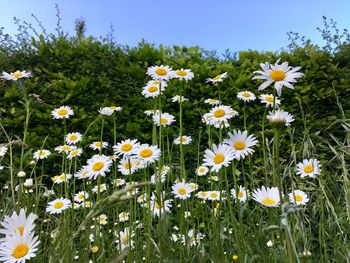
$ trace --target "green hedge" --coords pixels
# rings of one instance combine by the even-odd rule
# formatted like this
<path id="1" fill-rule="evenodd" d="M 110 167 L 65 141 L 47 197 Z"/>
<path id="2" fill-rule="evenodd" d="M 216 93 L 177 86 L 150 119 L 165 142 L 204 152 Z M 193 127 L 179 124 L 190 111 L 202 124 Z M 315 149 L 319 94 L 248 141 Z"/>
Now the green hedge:
<path id="1" fill-rule="evenodd" d="M 350 113 L 350 103 L 348 96 L 350 89 L 350 64 L 345 58 L 350 56 L 349 45 L 340 47 L 337 53 L 331 54 L 309 44 L 290 53 L 284 52 L 279 53 L 250 51 L 240 52 L 236 58 L 220 59 L 197 47 L 189 47 L 157 48 L 143 41 L 135 48 L 117 46 L 99 41 L 93 38 L 57 37 L 52 36 L 48 39 L 32 39 L 32 48 L 0 53 L 0 67 L 2 71 L 11 72 L 18 69 L 31 71 L 34 77 L 25 81 L 30 92 L 39 95 L 42 101 L 35 102 L 35 109 L 32 115 L 30 124 L 29 147 L 35 149 L 40 147 L 45 136 L 49 136 L 45 147 L 50 149 L 62 143 L 63 126 L 61 121 L 52 119 L 51 110 L 62 105 L 70 105 L 76 114 L 69 121 L 69 131 L 83 132 L 90 122 L 96 118 L 100 107 L 112 104 L 120 105 L 125 109 L 118 115 L 118 140 L 125 138 L 137 138 L 143 141 L 151 142 L 151 131 L 150 118 L 146 118 L 143 111 L 152 108 L 152 102 L 142 97 L 141 90 L 148 80 L 145 74 L 147 67 L 160 64 L 169 65 L 174 68 L 189 68 L 195 73 L 195 78 L 183 87 L 183 95 L 191 101 L 184 105 L 184 120 L 185 134 L 196 136 L 200 128 L 204 126 L 201 121 L 201 115 L 211 108 L 203 102 L 206 98 L 217 97 L 217 88 L 205 82 L 206 78 L 227 71 L 230 77 L 220 84 L 221 98 L 225 105 L 231 105 L 240 112 L 240 117 L 231 122 L 233 128 L 242 128 L 242 102 L 237 100 L 236 95 L 238 91 L 249 90 L 258 94 L 273 92 L 272 86 L 263 92 L 258 92 L 257 88 L 261 82 L 252 80 L 253 71 L 261 69 L 259 64 L 266 61 L 273 63 L 279 58 L 283 61 L 289 61 L 291 66 L 302 66 L 301 72 L 305 73 L 305 77 L 299 80 L 294 91 L 283 88 L 282 101 L 283 108 L 297 116 L 293 127 L 300 127 L 301 133 L 305 123 L 299 107 L 302 107 L 308 127 L 312 127 L 311 132 L 321 131 L 341 116 L 336 101 L 334 89 L 342 104 L 347 117 Z M 12 82 L 1 80 L 0 85 L 1 98 L 0 111 L 3 124 L 12 135 L 21 135 L 25 113 L 19 99 L 15 86 Z M 180 81 L 172 80 L 165 93 L 164 110 L 178 117 L 178 105 L 171 102 L 171 97 L 178 94 Z M 247 108 L 249 129 L 254 129 L 255 123 L 261 120 L 264 108 L 259 102 L 249 104 Z M 90 131 L 89 140 L 99 139 L 99 125 L 95 124 Z M 112 135 L 112 122 L 107 120 L 106 133 Z M 177 135 L 177 128 L 167 129 L 171 138 Z M 6 46 L 0 48 L 6 51 Z"/>

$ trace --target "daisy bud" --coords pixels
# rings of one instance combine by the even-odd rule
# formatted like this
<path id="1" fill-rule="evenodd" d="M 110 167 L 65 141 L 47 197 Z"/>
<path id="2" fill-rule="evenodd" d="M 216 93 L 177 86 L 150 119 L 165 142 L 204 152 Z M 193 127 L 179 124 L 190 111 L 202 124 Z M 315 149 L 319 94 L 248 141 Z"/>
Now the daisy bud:
<path id="1" fill-rule="evenodd" d="M 275 114 L 271 116 L 271 118 L 269 120 L 272 125 L 278 127 L 282 127 L 284 126 L 286 122 L 284 118 L 279 112 L 275 112 Z"/>
<path id="2" fill-rule="evenodd" d="M 21 177 L 25 177 L 26 175 L 27 174 L 23 171 L 19 171 L 21 172 L 18 172 L 17 176 L 21 178 Z"/>
<path id="3" fill-rule="evenodd" d="M 91 248 L 91 252 L 95 254 L 96 253 L 98 252 L 98 246 L 95 246 Z"/>
<path id="4" fill-rule="evenodd" d="M 273 246 L 273 242 L 270 240 L 265 244 L 269 247 L 272 247 Z"/>
<path id="5" fill-rule="evenodd" d="M 33 180 L 31 177 L 30 179 L 26 179 L 23 185 L 25 186 L 23 187 L 30 188 L 33 186 Z"/>

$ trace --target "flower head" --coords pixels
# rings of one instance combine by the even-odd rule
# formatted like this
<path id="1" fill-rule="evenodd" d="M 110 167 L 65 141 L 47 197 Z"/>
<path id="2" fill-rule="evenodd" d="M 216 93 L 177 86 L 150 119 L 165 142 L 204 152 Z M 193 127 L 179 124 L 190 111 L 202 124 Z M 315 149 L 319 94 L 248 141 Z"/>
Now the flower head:
<path id="1" fill-rule="evenodd" d="M 110 167 L 112 163 L 112 161 L 108 156 L 104 155 L 95 155 L 87 161 L 88 166 L 87 164 L 88 173 L 87 175 L 89 178 L 96 179 L 99 175 L 104 177 L 106 176 L 106 172 L 108 172 L 110 171 Z"/>
<path id="2" fill-rule="evenodd" d="M 28 78 L 32 76 L 30 72 L 25 71 L 21 71 L 17 70 L 16 72 L 9 73 L 3 72 L 3 76 L 0 77 L 1 78 L 3 78 L 9 80 L 17 81 L 19 79 L 24 78 Z"/>
<path id="3" fill-rule="evenodd" d="M 220 74 L 213 78 L 209 78 L 205 81 L 208 82 L 210 82 L 214 84 L 218 82 L 222 82 L 224 78 L 226 78 L 228 74 L 229 73 L 225 72 L 221 74 Z"/>
<path id="4" fill-rule="evenodd" d="M 65 210 L 69 208 L 71 208 L 71 202 L 69 199 L 61 197 L 61 198 L 56 199 L 48 203 L 48 205 L 46 209 L 46 212 L 48 212 L 51 214 L 59 214 L 63 212 Z"/>
<path id="5" fill-rule="evenodd" d="M 157 113 L 153 115 L 153 123 L 157 125 L 157 126 L 161 126 L 160 125 L 165 127 L 171 125 L 174 121 L 175 123 L 175 117 L 172 115 L 168 113 Z"/>
<path id="6" fill-rule="evenodd" d="M 261 101 L 261 103 L 267 104 L 266 105 L 266 107 L 270 107 L 269 106 L 273 107 L 274 105 L 274 99 L 275 101 L 275 105 L 278 106 L 281 104 L 281 101 L 277 98 L 271 94 L 263 94 L 259 97 Z"/>
<path id="7" fill-rule="evenodd" d="M 256 98 L 255 94 L 249 91 L 242 91 L 237 94 L 237 98 L 244 101 L 245 102 L 247 102 L 255 100 Z"/>
<path id="8" fill-rule="evenodd" d="M 283 62 L 282 64 L 278 64 L 280 60 L 279 58 L 275 64 L 275 65 L 270 64 L 267 62 L 260 64 L 262 71 L 255 71 L 254 73 L 261 74 L 252 78 L 255 79 L 262 79 L 266 81 L 259 86 L 258 90 L 263 90 L 269 86 L 270 84 L 274 83 L 274 86 L 277 91 L 278 96 L 281 96 L 282 92 L 282 87 L 285 86 L 290 89 L 294 89 L 294 86 L 290 83 L 296 83 L 297 81 L 296 79 L 304 76 L 305 75 L 297 71 L 302 67 L 296 67 L 294 68 L 288 65 L 288 62 Z"/>
<path id="9" fill-rule="evenodd" d="M 301 178 L 307 177 L 314 178 L 318 175 L 320 174 L 320 165 L 318 160 L 316 159 L 304 159 L 303 162 L 297 164 L 297 174 L 300 175 Z"/>
<path id="10" fill-rule="evenodd" d="M 232 149 L 234 152 L 235 159 L 240 160 L 241 158 L 243 159 L 250 154 L 252 154 L 254 151 L 251 147 L 256 145 L 258 142 L 256 139 L 252 134 L 248 136 L 248 132 L 246 131 L 239 131 L 234 130 L 233 133 L 229 133 L 229 139 L 225 139 L 223 143 L 228 145 L 232 147 Z"/>
<path id="11" fill-rule="evenodd" d="M 283 110 L 276 110 L 275 112 L 271 111 L 270 111 L 268 116 L 267 117 L 271 124 L 277 126 L 290 126 L 290 123 L 294 121 L 294 116 L 289 113 Z"/>
<path id="12" fill-rule="evenodd" d="M 51 112 L 53 113 L 51 113 L 54 119 L 67 119 L 74 114 L 73 110 L 68 106 L 61 106 L 61 107 L 56 109 Z"/>
<path id="13" fill-rule="evenodd" d="M 261 189 L 257 189 L 253 191 L 252 195 L 252 199 L 253 199 L 262 205 L 268 207 L 277 207 L 280 203 L 280 197 L 279 190 L 277 187 L 273 187 L 269 188 L 269 187 L 262 186 Z"/>
<path id="14" fill-rule="evenodd" d="M 178 79 L 187 81 L 192 79 L 193 77 L 194 79 L 194 74 L 190 69 L 186 69 L 180 68 L 182 69 L 173 71 L 173 76 L 174 78 L 178 78 Z"/>
<path id="15" fill-rule="evenodd" d="M 227 167 L 234 158 L 234 152 L 231 147 L 228 146 L 224 144 L 219 144 L 217 147 L 214 143 L 212 146 L 213 150 L 207 149 L 205 151 L 203 163 L 203 165 L 211 167 L 211 171 L 218 172 L 222 167 L 223 166 Z"/>
<path id="16" fill-rule="evenodd" d="M 166 81 L 170 80 L 173 76 L 173 71 L 169 66 L 165 66 L 161 65 L 162 66 L 153 66 L 148 68 L 146 74 L 150 76 L 155 80 Z"/>
<path id="17" fill-rule="evenodd" d="M 300 190 L 295 190 L 288 194 L 288 195 L 291 202 L 297 205 L 306 205 L 308 203 L 309 199 L 306 193 Z"/>

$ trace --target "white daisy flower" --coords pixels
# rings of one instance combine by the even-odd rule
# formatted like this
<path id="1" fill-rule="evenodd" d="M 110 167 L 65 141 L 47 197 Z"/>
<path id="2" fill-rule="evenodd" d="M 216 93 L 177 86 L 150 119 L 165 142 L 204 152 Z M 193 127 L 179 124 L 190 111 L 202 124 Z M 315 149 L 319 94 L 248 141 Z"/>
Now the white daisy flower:
<path id="1" fill-rule="evenodd" d="M 221 168 L 223 166 L 227 167 L 234 158 L 235 154 L 231 147 L 228 146 L 223 144 L 219 144 L 217 147 L 214 143 L 212 146 L 213 150 L 206 149 L 205 152 L 204 156 L 203 165 L 211 167 L 211 171 L 218 172 Z"/>
<path id="2" fill-rule="evenodd" d="M 189 69 L 185 69 L 181 68 L 180 70 L 176 70 L 173 72 L 173 76 L 174 78 L 178 78 L 178 79 L 187 81 L 193 79 L 194 77 L 194 73 Z"/>
<path id="3" fill-rule="evenodd" d="M 207 191 L 199 191 L 196 195 L 199 199 L 206 200 L 207 200 L 209 195 Z"/>
<path id="4" fill-rule="evenodd" d="M 211 105 L 217 105 L 221 104 L 221 101 L 216 99 L 206 99 L 204 102 Z"/>
<path id="5" fill-rule="evenodd" d="M 108 142 L 95 141 L 93 142 L 88 146 L 92 149 L 95 150 L 100 150 L 104 148 L 107 148 L 108 146 Z"/>
<path id="6" fill-rule="evenodd" d="M 56 109 L 51 112 L 53 113 L 51 113 L 54 119 L 67 119 L 74 114 L 73 110 L 68 106 L 61 106 L 61 107 Z"/>
<path id="7" fill-rule="evenodd" d="M 162 82 L 152 81 L 153 82 L 148 84 L 144 87 L 143 88 L 141 94 L 146 98 L 154 98 L 159 96 L 165 90 L 165 86 L 164 86 L 160 83 Z"/>
<path id="8" fill-rule="evenodd" d="M 141 144 L 135 152 L 136 157 L 140 159 L 146 163 L 144 164 L 149 164 L 159 160 L 161 152 L 159 148 L 156 146 L 151 146 L 147 144 Z"/>
<path id="9" fill-rule="evenodd" d="M 276 110 L 275 112 L 271 111 L 270 111 L 268 116 L 267 117 L 267 118 L 272 124 L 277 125 L 281 125 L 290 126 L 290 123 L 294 121 L 294 116 L 289 113 L 283 110 Z"/>
<path id="10" fill-rule="evenodd" d="M 233 133 L 228 133 L 229 137 L 229 139 L 224 139 L 223 143 L 228 145 L 233 148 L 232 149 L 234 153 L 234 158 L 238 160 L 243 159 L 250 154 L 252 154 L 254 151 L 251 147 L 256 145 L 258 142 L 256 139 L 252 134 L 248 136 L 248 132 L 246 131 L 239 131 L 234 130 Z"/>
<path id="11" fill-rule="evenodd" d="M 178 95 L 174 95 L 176 96 L 172 97 L 172 102 L 184 102 L 189 100 L 183 96 Z"/>
<path id="12" fill-rule="evenodd" d="M 45 159 L 52 153 L 48 150 L 44 150 L 44 149 L 42 150 L 38 150 L 34 152 L 33 157 L 33 158 L 37 160 L 41 159 Z"/>
<path id="13" fill-rule="evenodd" d="M 263 90 L 269 86 L 270 84 L 274 83 L 274 86 L 277 91 L 278 96 L 281 96 L 283 86 L 286 86 L 287 88 L 294 89 L 293 85 L 290 83 L 296 83 L 297 81 L 296 79 L 304 76 L 304 74 L 297 72 L 302 67 L 296 67 L 294 68 L 288 65 L 288 62 L 284 62 L 280 65 L 278 64 L 280 60 L 279 58 L 275 64 L 276 65 L 269 64 L 268 62 L 262 63 L 260 65 L 263 71 L 255 71 L 254 73 L 261 74 L 252 78 L 255 79 L 262 79 L 266 81 L 259 86 L 258 90 Z"/>
<path id="14" fill-rule="evenodd" d="M 89 195 L 88 192 L 84 191 L 81 191 L 77 193 L 74 196 L 74 201 L 79 203 L 84 202 L 87 198 L 88 200 Z"/>
<path id="15" fill-rule="evenodd" d="M 304 159 L 303 162 L 297 164 L 297 175 L 300 175 L 301 178 L 307 177 L 314 178 L 318 175 L 320 174 L 320 165 L 318 160 L 316 159 Z"/>
<path id="16" fill-rule="evenodd" d="M 220 191 L 208 191 L 207 194 L 207 200 L 215 201 L 219 201 L 220 199 Z"/>
<path id="17" fill-rule="evenodd" d="M 87 161 L 88 175 L 89 178 L 96 179 L 99 175 L 104 177 L 106 176 L 106 172 L 108 172 L 110 171 L 110 167 L 112 163 L 112 161 L 108 156 L 104 155 L 95 155 Z"/>
<path id="18" fill-rule="evenodd" d="M 0 149 L 0 157 L 3 157 L 5 155 L 8 150 L 9 149 L 5 146 L 1 146 Z"/>
<path id="19" fill-rule="evenodd" d="M 69 133 L 67 134 L 65 139 L 66 139 L 67 144 L 71 145 L 72 144 L 76 144 L 82 140 L 82 134 L 78 132 L 72 132 L 74 133 Z"/>
<path id="20" fill-rule="evenodd" d="M 68 182 L 72 177 L 72 176 L 73 175 L 69 174 L 62 173 L 61 175 L 52 177 L 51 180 L 52 180 L 54 184 L 59 184 L 64 182 Z"/>
<path id="21" fill-rule="evenodd" d="M 159 126 L 161 125 L 165 127 L 171 125 L 174 121 L 175 123 L 175 117 L 172 115 L 168 113 L 155 113 L 153 116 L 153 123 Z"/>
<path id="22" fill-rule="evenodd" d="M 140 145 L 141 144 L 137 142 L 137 139 L 132 140 L 128 139 L 120 142 L 113 146 L 114 153 L 119 156 L 120 155 L 129 156 L 134 153 Z"/>
<path id="23" fill-rule="evenodd" d="M 102 183 L 104 184 L 97 185 L 92 188 L 92 192 L 94 193 L 103 192 L 107 190 L 107 188 L 106 184 Z"/>
<path id="24" fill-rule="evenodd" d="M 84 179 L 89 178 L 88 174 L 89 170 L 88 166 L 85 166 L 81 168 L 74 176 L 78 179 Z"/>
<path id="25" fill-rule="evenodd" d="M 125 222 L 129 220 L 130 213 L 126 212 L 120 212 L 118 218 L 119 216 L 119 222 Z"/>
<path id="26" fill-rule="evenodd" d="M 238 189 L 238 193 L 236 195 L 236 189 L 231 189 L 231 193 L 232 197 L 236 200 L 238 200 L 243 203 L 245 203 L 247 201 L 247 197 L 248 195 L 246 190 L 244 186 L 239 185 Z"/>
<path id="27" fill-rule="evenodd" d="M 172 192 L 175 196 L 177 198 L 181 199 L 185 199 L 189 198 L 191 193 L 193 190 L 190 186 L 190 185 L 184 182 L 179 182 L 172 186 Z"/>
<path id="28" fill-rule="evenodd" d="M 164 200 L 164 198 L 160 199 L 158 199 L 153 195 L 150 202 L 151 208 L 153 215 L 158 217 L 167 213 L 171 213 L 170 209 L 172 206 L 172 200 Z M 164 192 L 163 197 L 165 194 Z"/>
<path id="29" fill-rule="evenodd" d="M 136 158 L 132 157 L 124 157 L 119 163 L 118 167 L 118 171 L 119 171 L 124 175 L 128 175 L 132 174 L 137 170 L 138 170 L 137 162 L 138 160 Z"/>
<path id="30" fill-rule="evenodd" d="M 204 166 L 199 166 L 196 170 L 196 174 L 199 176 L 203 176 L 207 174 L 209 171 L 208 167 Z"/>
<path id="31" fill-rule="evenodd" d="M 77 148 L 75 146 L 67 145 L 62 145 L 60 146 L 55 147 L 55 151 L 58 151 L 59 153 L 63 153 L 63 152 L 67 154 L 68 152 L 73 150 Z"/>
<path id="32" fill-rule="evenodd" d="M 242 91 L 237 94 L 237 98 L 244 101 L 245 102 L 254 101 L 256 98 L 255 94 L 249 91 Z"/>
<path id="33" fill-rule="evenodd" d="M 228 122 L 228 120 L 238 115 L 238 112 L 234 110 L 229 106 L 220 105 L 213 108 L 209 113 L 208 117 L 208 121 L 212 126 L 220 124 L 219 125 L 219 127 L 223 124 L 225 125 L 226 122 Z"/>
<path id="34" fill-rule="evenodd" d="M 125 185 L 126 182 L 125 179 L 121 178 L 118 178 L 113 181 L 114 185 L 118 186 L 116 187 L 120 186 Z"/>
<path id="35" fill-rule="evenodd" d="M 173 71 L 169 66 L 165 66 L 161 65 L 162 66 L 153 66 L 148 68 L 146 74 L 150 76 L 155 80 L 163 81 L 167 81 L 171 79 L 173 76 Z"/>
<path id="36" fill-rule="evenodd" d="M 119 232 L 119 238 L 118 243 L 121 250 L 121 251 L 130 246 L 132 249 L 134 242 L 132 239 L 134 237 L 135 233 L 130 231 L 130 228 L 126 227 L 128 228 L 124 228 L 124 230 Z"/>
<path id="37" fill-rule="evenodd" d="M 107 222 L 108 216 L 107 218 L 106 214 L 103 214 L 99 215 L 97 219 L 100 225 L 105 225 L 109 222 Z"/>
<path id="38" fill-rule="evenodd" d="M 0 233 L 6 235 L 14 235 L 17 231 L 21 235 L 32 232 L 34 230 L 35 226 L 34 222 L 37 217 L 37 215 L 30 213 L 27 218 L 24 208 L 21 208 L 18 215 L 14 210 L 11 216 L 9 216 L 5 215 L 3 220 L 0 224 L 5 228 L 0 229 Z"/>
<path id="39" fill-rule="evenodd" d="M 72 159 L 75 157 L 80 156 L 81 156 L 82 152 L 83 152 L 82 149 L 83 148 L 75 148 L 75 150 L 72 146 L 72 149 L 69 153 L 67 157 L 67 158 L 71 160 Z"/>
<path id="40" fill-rule="evenodd" d="M 216 76 L 217 77 L 212 78 L 208 78 L 206 81 L 206 82 L 210 82 L 214 84 L 218 82 L 222 82 L 224 78 L 226 78 L 228 74 L 229 73 L 225 72 L 221 74 Z"/>
<path id="41" fill-rule="evenodd" d="M 36 257 L 36 253 L 38 245 L 41 241 L 38 241 L 38 236 L 34 236 L 34 233 L 30 232 L 27 232 L 22 235 L 18 232 L 13 235 L 6 235 L 2 242 L 0 244 L 0 261 L 7 263 L 24 263 L 32 258 Z"/>
<path id="42" fill-rule="evenodd" d="M 189 145 L 192 141 L 192 140 L 191 136 L 183 136 L 185 135 L 181 136 L 181 137 L 182 138 L 178 137 L 175 139 L 174 140 L 174 144 L 178 145 L 180 144 L 185 145 Z"/>
<path id="43" fill-rule="evenodd" d="M 28 78 L 32 76 L 30 72 L 25 71 L 21 71 L 17 70 L 16 72 L 9 73 L 5 72 L 1 72 L 3 73 L 3 76 L 0 77 L 1 78 L 8 80 L 18 81 L 16 80 L 23 78 Z"/>
<path id="44" fill-rule="evenodd" d="M 276 187 L 268 187 L 262 186 L 261 189 L 257 189 L 253 191 L 252 195 L 252 199 L 264 206 L 269 207 L 275 207 L 279 206 L 280 202 L 280 198 L 279 189 Z"/>
<path id="45" fill-rule="evenodd" d="M 166 179 L 166 176 L 162 174 L 159 176 L 158 174 L 156 175 L 157 174 L 153 174 L 150 179 L 150 180 L 152 184 L 156 184 L 160 182 L 160 183 L 164 183 Z"/>
<path id="46" fill-rule="evenodd" d="M 308 203 L 309 199 L 307 195 L 304 191 L 299 190 L 295 190 L 288 194 L 288 195 L 291 202 L 297 205 L 306 205 Z"/>
<path id="47" fill-rule="evenodd" d="M 27 178 L 29 179 L 26 179 L 24 183 L 23 182 L 23 186 L 26 188 L 30 188 L 33 187 L 34 183 L 33 185 L 33 179 L 31 178 Z M 30 190 L 29 192 L 31 192 Z"/>
<path id="48" fill-rule="evenodd" d="M 266 107 L 273 107 L 274 105 L 274 96 L 271 94 L 263 94 L 259 97 L 261 101 L 261 103 L 267 104 L 266 105 Z M 276 106 L 278 106 L 282 103 L 281 102 L 276 96 L 275 101 Z"/>
<path id="49" fill-rule="evenodd" d="M 48 205 L 46 208 L 46 212 L 48 212 L 51 214 L 59 214 L 63 212 L 61 211 L 67 210 L 65 209 L 71 208 L 71 202 L 69 199 L 61 197 L 61 198 L 56 199 L 48 203 Z"/>

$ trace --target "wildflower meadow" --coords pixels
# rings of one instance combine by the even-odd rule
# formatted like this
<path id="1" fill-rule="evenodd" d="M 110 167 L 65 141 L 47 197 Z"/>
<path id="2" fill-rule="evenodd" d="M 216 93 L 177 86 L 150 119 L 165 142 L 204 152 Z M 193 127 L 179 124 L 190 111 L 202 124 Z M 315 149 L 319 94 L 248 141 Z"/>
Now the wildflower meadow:
<path id="1" fill-rule="evenodd" d="M 22 47 L 14 49 L 10 41 L 2 41 L 1 81 L 0 126 L 1 145 L 0 150 L 0 262 L 8 262 L 298 262 L 350 262 L 350 180 L 349 176 L 350 130 L 349 116 L 350 62 L 339 59 L 340 54 L 349 54 L 349 43 L 338 45 L 338 49 L 330 51 L 309 44 L 279 53 L 241 52 L 238 58 L 218 58 L 196 47 L 157 48 L 145 42 L 131 49 L 91 38 L 44 35 L 22 42 Z"/>

